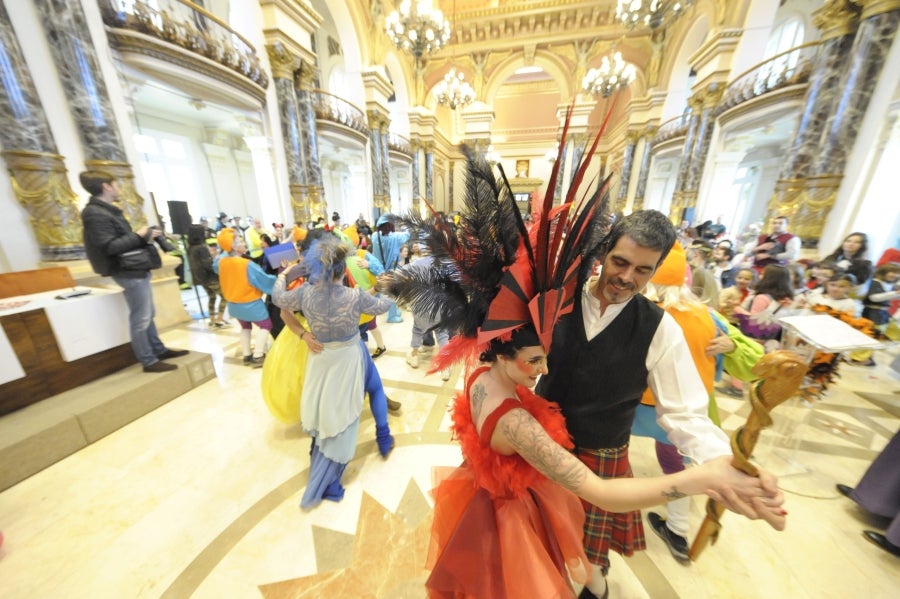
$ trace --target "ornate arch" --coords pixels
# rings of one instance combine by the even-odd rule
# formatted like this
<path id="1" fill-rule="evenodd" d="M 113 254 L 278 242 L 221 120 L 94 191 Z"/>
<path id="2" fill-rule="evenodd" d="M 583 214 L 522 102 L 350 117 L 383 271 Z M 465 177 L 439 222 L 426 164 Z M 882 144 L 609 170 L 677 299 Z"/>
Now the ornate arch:
<path id="1" fill-rule="evenodd" d="M 543 68 L 557 84 L 563 102 L 569 102 L 577 89 L 572 81 L 572 66 L 566 61 L 554 53 L 543 50 L 536 52 L 533 64 Z M 525 65 L 523 53 L 519 52 L 508 57 L 495 66 L 488 75 L 484 90 L 484 100 L 487 104 L 491 104 L 499 89 L 512 74 L 519 68 Z"/>

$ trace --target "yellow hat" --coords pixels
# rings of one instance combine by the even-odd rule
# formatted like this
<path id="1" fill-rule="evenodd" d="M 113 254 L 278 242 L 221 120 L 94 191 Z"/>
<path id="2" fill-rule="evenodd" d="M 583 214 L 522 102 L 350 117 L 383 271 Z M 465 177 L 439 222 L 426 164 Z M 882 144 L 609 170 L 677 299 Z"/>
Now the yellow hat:
<path id="1" fill-rule="evenodd" d="M 349 239 L 349 240 L 355 248 L 359 245 L 359 235 L 355 224 L 346 228 L 342 231 Z"/>
<path id="2" fill-rule="evenodd" d="M 224 228 L 217 234 L 217 240 L 218 244 L 225 252 L 229 252 L 232 250 L 234 243 L 235 231 L 230 228 Z"/>
<path id="3" fill-rule="evenodd" d="M 676 241 L 664 261 L 658 268 L 649 282 L 664 286 L 681 286 L 685 284 L 688 266 L 684 249 L 680 243 Z"/>
<path id="4" fill-rule="evenodd" d="M 305 240 L 308 232 L 306 228 L 300 225 L 296 225 L 293 229 L 292 236 L 294 243 L 299 243 Z"/>

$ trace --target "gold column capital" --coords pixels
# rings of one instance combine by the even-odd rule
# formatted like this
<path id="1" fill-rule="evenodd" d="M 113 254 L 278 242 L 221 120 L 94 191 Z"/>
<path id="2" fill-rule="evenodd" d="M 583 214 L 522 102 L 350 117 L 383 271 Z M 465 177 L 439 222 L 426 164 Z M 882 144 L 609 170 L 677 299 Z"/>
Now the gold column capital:
<path id="1" fill-rule="evenodd" d="M 862 9 L 860 20 L 864 20 L 876 15 L 882 14 L 900 9 L 900 0 L 856 0 L 856 4 L 861 5 Z"/>
<path id="2" fill-rule="evenodd" d="M 640 130 L 632 129 L 626 131 L 625 138 L 626 144 L 630 144 L 633 145 L 637 144 L 638 140 L 643 136 L 644 132 Z"/>
<path id="3" fill-rule="evenodd" d="M 288 50 L 279 41 L 274 44 L 270 44 L 266 45 L 266 50 L 272 70 L 273 77 L 292 80 L 294 72 L 299 66 L 300 62 L 299 58 Z"/>
<path id="4" fill-rule="evenodd" d="M 726 89 L 726 85 L 722 83 L 711 83 L 703 92 L 703 107 L 707 109 L 713 108 L 718 105 Z"/>
<path id="5" fill-rule="evenodd" d="M 317 76 L 318 76 L 318 69 L 311 63 L 307 61 L 299 60 L 299 67 L 295 72 L 295 87 L 300 90 L 306 91 L 310 91 L 314 89 Z"/>
<path id="6" fill-rule="evenodd" d="M 814 12 L 812 19 L 814 24 L 822 33 L 821 40 L 825 40 L 845 36 L 853 33 L 858 25 L 860 10 L 858 5 L 847 0 L 826 0 L 825 4 Z"/>

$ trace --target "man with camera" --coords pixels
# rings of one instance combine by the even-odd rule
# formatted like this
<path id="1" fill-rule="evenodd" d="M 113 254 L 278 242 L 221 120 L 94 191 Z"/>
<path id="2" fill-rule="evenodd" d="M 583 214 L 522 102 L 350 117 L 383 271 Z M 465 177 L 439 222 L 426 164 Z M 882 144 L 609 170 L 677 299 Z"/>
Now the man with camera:
<path id="1" fill-rule="evenodd" d="M 167 359 L 187 355 L 189 351 L 167 349 L 159 338 L 153 319 L 155 311 L 150 283 L 150 269 L 159 267 L 160 259 L 157 250 L 150 242 L 154 239 L 164 251 L 172 250 L 159 227 L 145 226 L 133 231 L 120 208 L 114 205 L 121 193 L 118 183 L 112 175 L 101 171 L 86 171 L 79 175 L 81 186 L 92 195 L 81 214 L 85 249 L 93 270 L 100 275 L 111 277 L 123 290 L 128 309 L 131 344 L 136 357 L 143 367 L 144 372 L 155 373 L 174 370 L 178 367 L 161 361 Z"/>

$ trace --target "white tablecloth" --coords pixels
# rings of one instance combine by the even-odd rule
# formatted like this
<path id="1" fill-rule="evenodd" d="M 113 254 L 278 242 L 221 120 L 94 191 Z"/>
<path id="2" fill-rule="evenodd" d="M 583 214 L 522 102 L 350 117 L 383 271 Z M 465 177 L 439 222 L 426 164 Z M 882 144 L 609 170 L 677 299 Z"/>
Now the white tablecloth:
<path id="1" fill-rule="evenodd" d="M 2 326 L 0 326 L 0 385 L 17 379 L 24 378 L 25 373 L 18 359 Z"/>
<path id="2" fill-rule="evenodd" d="M 2 299 L 7 304 L 28 300 L 24 305 L 0 311 L 0 316 L 38 309 L 44 309 L 64 361 L 70 362 L 129 342 L 128 311 L 121 288 L 81 288 L 77 289 L 90 289 L 90 294 L 63 300 L 55 297 L 71 290 L 67 289 Z"/>

